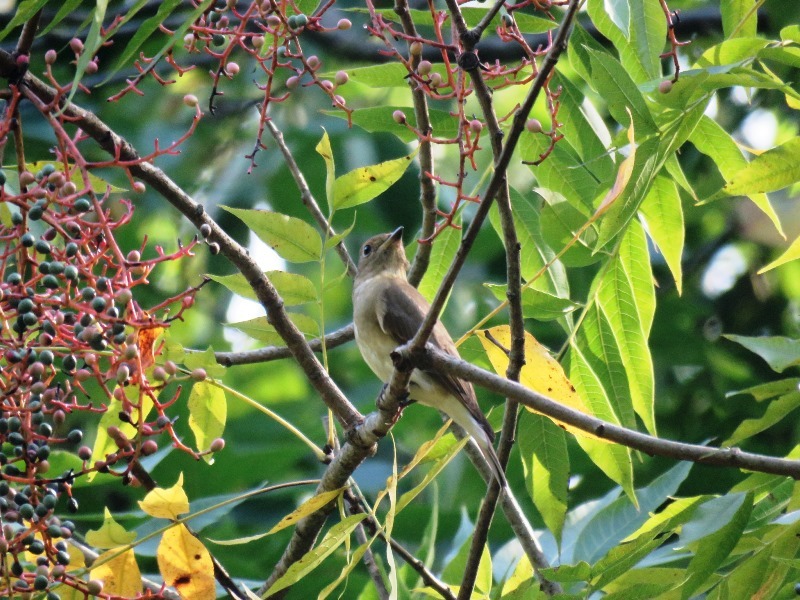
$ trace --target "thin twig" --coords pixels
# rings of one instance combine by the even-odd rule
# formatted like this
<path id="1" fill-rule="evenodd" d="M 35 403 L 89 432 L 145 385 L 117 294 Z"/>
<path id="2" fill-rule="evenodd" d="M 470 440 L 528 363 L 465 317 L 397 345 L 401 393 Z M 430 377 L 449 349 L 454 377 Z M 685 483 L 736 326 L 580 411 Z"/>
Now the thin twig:
<path id="1" fill-rule="evenodd" d="M 301 193 L 301 200 L 321 229 L 326 232 L 328 237 L 334 237 L 336 233 L 322 212 L 307 183 L 291 151 L 286 144 L 282 133 L 269 117 L 265 122 L 265 126 L 272 136 L 281 152 L 292 176 Z M 350 277 L 354 277 L 357 270 L 356 266 L 343 242 L 339 241 L 336 245 L 336 250 L 345 266 Z M 329 341 L 326 337 L 326 347 Z"/>
<path id="2" fill-rule="evenodd" d="M 434 232 L 436 224 L 436 188 L 430 175 L 434 173 L 434 164 L 432 154 L 432 144 L 430 139 L 424 139 L 420 142 L 419 151 L 420 175 L 420 201 L 422 208 L 422 225 L 420 239 L 428 239 Z M 433 130 L 429 113 L 427 95 L 416 83 L 413 78 L 408 78 L 415 115 L 417 130 L 428 136 Z M 407 276 L 410 283 L 415 286 L 421 281 L 429 265 L 431 250 L 431 244 L 418 244 L 418 248 Z M 415 39 L 418 35 L 410 13 L 407 0 L 396 0 L 394 10 L 401 22 L 404 32 Z M 412 57 L 412 65 L 415 69 L 420 61 L 420 56 Z"/>
<path id="3" fill-rule="evenodd" d="M 253 364 L 288 358 L 293 356 L 288 347 L 284 346 L 267 346 L 256 350 L 237 352 L 216 352 L 215 357 L 218 363 L 227 367 L 236 365 Z M 325 344 L 327 349 L 331 349 L 352 341 L 354 337 L 353 325 L 351 323 L 325 336 Z M 307 342 L 313 352 L 322 352 L 322 342 L 320 338 L 316 338 Z"/>

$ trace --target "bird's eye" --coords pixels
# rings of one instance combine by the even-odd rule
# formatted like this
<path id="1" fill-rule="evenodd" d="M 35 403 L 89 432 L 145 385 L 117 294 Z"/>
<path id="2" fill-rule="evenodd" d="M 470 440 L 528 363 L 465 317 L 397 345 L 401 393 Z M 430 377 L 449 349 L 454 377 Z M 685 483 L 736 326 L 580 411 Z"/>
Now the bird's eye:
<path id="1" fill-rule="evenodd" d="M 365 257 L 371 254 L 372 250 L 372 246 L 369 244 L 365 244 L 362 249 L 362 255 Z"/>

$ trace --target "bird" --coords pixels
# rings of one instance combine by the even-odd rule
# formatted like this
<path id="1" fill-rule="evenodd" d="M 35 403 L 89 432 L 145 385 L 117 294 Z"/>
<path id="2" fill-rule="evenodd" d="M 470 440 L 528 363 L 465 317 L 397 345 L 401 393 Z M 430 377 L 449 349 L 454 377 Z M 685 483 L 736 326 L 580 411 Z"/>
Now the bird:
<path id="1" fill-rule="evenodd" d="M 392 231 L 371 237 L 360 248 L 357 273 L 354 280 L 353 293 L 353 319 L 356 343 L 364 360 L 377 377 L 385 383 L 389 382 L 394 367 L 391 355 L 395 349 L 413 339 L 431 306 L 421 293 L 407 281 L 407 272 L 409 265 L 402 242 L 403 226 Z M 414 369 L 410 378 L 408 400 L 441 410 L 469 434 L 476 443 L 490 466 L 494 477 L 503 490 L 507 487 L 504 471 L 493 447 L 494 431 L 478 405 L 474 388 L 470 382 L 439 371 Z M 454 342 L 441 321 L 437 320 L 428 342 L 447 355 L 460 358 Z"/>

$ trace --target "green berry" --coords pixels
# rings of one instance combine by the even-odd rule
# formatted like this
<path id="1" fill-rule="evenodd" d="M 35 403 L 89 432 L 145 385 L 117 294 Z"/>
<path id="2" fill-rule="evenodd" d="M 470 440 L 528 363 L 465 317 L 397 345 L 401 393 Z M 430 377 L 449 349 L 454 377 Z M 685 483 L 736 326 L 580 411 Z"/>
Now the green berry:
<path id="1" fill-rule="evenodd" d="M 30 247 L 34 245 L 35 241 L 35 236 L 30 233 L 25 233 L 20 239 L 20 241 L 24 247 Z"/>
<path id="2" fill-rule="evenodd" d="M 88 211 L 91 207 L 91 203 L 89 199 L 85 198 L 79 198 L 74 202 L 73 207 L 76 211 L 80 213 Z"/>
<path id="3" fill-rule="evenodd" d="M 59 286 L 59 281 L 57 277 L 51 274 L 47 274 L 42 280 L 42 285 L 49 289 L 57 289 Z"/>

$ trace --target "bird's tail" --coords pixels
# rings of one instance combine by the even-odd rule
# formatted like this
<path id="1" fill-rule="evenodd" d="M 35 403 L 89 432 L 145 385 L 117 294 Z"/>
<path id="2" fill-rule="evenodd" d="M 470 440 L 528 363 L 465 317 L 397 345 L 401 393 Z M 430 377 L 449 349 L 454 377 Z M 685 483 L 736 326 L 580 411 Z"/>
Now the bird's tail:
<path id="1" fill-rule="evenodd" d="M 504 471 L 492 444 L 484 432 L 480 430 L 477 435 L 472 436 L 482 453 L 492 471 L 494 477 L 500 486 L 501 490 L 507 489 L 507 482 Z"/>

